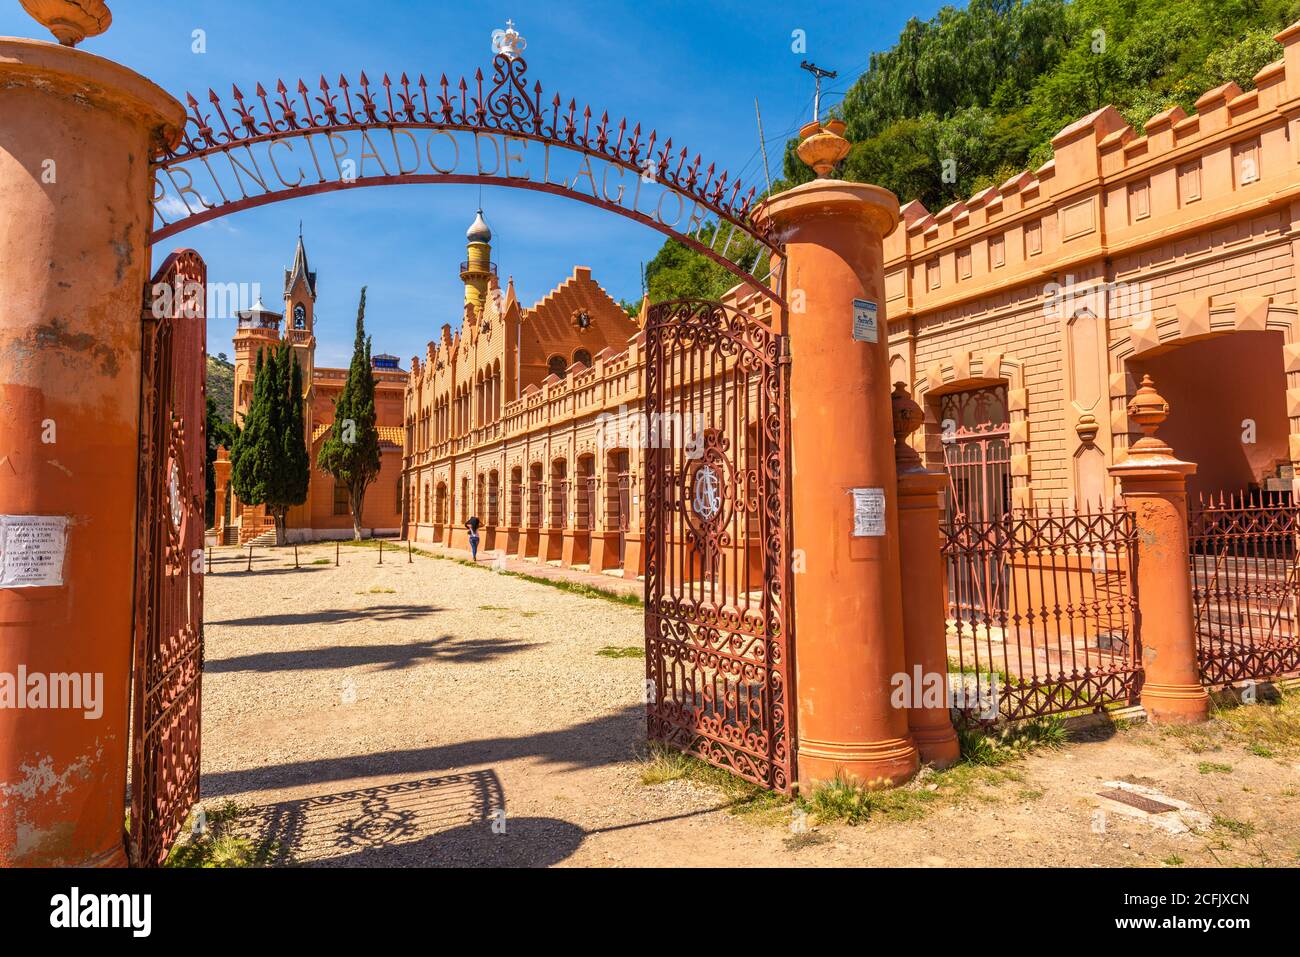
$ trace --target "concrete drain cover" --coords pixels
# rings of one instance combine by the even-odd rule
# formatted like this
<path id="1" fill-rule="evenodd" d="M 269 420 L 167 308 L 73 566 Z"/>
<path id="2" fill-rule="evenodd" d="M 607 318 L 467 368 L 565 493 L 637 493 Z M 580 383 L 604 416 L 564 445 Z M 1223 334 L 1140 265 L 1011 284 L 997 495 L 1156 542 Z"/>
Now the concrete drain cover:
<path id="1" fill-rule="evenodd" d="M 1165 803 L 1132 791 L 1115 788 L 1097 792 L 1098 796 L 1113 800 L 1150 814 L 1156 814 L 1180 810 L 1177 806 Z"/>
<path id="2" fill-rule="evenodd" d="M 1150 787 L 1121 781 L 1102 781 L 1103 790 L 1096 792 L 1093 798 L 1099 806 L 1103 822 L 1105 814 L 1110 813 L 1139 820 L 1154 829 L 1173 834 L 1183 834 L 1208 828 L 1212 824 L 1209 815 L 1194 808 L 1186 802 L 1162 793 Z"/>

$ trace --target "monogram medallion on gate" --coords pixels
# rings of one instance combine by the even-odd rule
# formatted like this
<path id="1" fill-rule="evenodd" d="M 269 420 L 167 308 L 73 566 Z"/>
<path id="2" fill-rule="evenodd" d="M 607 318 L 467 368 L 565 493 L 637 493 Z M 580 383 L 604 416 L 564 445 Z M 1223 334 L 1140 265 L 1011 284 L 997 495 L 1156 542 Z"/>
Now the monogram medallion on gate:
<path id="1" fill-rule="evenodd" d="M 716 572 L 720 550 L 732 545 L 730 528 L 736 495 L 736 474 L 729 457 L 729 443 L 720 430 L 711 428 L 702 432 L 702 450 L 699 457 L 686 459 L 680 474 L 682 500 L 687 521 L 686 539 L 699 555 L 706 572 Z"/>

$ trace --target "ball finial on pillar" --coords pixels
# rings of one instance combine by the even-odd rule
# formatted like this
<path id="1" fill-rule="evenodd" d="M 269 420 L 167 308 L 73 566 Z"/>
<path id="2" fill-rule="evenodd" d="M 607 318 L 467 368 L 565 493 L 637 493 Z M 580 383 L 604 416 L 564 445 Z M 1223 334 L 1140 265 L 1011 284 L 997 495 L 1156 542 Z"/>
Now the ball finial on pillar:
<path id="1" fill-rule="evenodd" d="M 1167 420 L 1170 409 L 1168 402 L 1157 391 L 1150 375 L 1144 375 L 1141 385 L 1128 405 L 1128 416 L 1136 422 L 1144 435 L 1132 447 L 1132 451 L 1171 454 L 1172 450 L 1160 439 L 1156 437 L 1157 430 Z"/>
<path id="2" fill-rule="evenodd" d="M 895 458 L 899 472 L 912 470 L 923 467 L 920 456 L 908 443 L 908 438 L 920 428 L 923 422 L 923 411 L 920 406 L 910 395 L 902 381 L 894 383 L 891 404 L 893 419 L 893 432 L 895 443 Z"/>
<path id="3" fill-rule="evenodd" d="M 797 154 L 803 162 L 815 171 L 819 179 L 828 178 L 830 171 L 850 152 L 850 143 L 842 136 L 847 126 L 842 119 L 832 119 L 823 123 L 814 120 L 801 128 L 799 132 L 800 142 L 797 148 Z"/>
<path id="4" fill-rule="evenodd" d="M 22 7 L 35 19 L 51 31 L 62 46 L 74 47 L 88 37 L 100 35 L 108 29 L 112 21 L 112 15 L 104 0 L 20 0 Z"/>

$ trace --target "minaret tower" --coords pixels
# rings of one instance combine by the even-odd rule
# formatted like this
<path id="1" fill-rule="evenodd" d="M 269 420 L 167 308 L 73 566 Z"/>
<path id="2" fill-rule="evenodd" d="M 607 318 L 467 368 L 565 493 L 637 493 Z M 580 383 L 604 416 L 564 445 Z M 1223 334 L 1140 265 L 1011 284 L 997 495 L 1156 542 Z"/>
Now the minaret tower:
<path id="1" fill-rule="evenodd" d="M 467 261 L 462 264 L 460 275 L 465 284 L 465 303 L 474 307 L 476 313 L 481 310 L 486 301 L 489 278 L 495 271 L 495 267 L 491 260 L 491 231 L 483 218 L 481 207 L 467 233 Z"/>

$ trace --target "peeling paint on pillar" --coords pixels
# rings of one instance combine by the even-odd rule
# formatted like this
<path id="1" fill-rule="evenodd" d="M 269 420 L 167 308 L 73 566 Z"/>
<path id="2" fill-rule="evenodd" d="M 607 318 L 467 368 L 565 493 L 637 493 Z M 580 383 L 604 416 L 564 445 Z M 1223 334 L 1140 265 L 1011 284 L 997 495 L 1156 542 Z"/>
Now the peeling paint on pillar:
<path id="1" fill-rule="evenodd" d="M 0 514 L 67 517 L 69 528 L 61 586 L 0 590 L 0 672 L 91 673 L 104 675 L 103 713 L 96 721 L 69 710 L 0 709 L 0 866 L 124 864 L 123 838 L 127 776 L 129 676 L 134 588 L 141 318 L 149 260 L 150 188 L 147 158 L 163 137 L 177 136 L 184 114 L 182 105 L 143 77 L 103 58 L 44 42 L 0 38 L 0 116 L 5 117 L 0 159 L 0 351 Z M 50 157 L 58 160 L 55 182 L 43 182 L 39 170 Z M 57 422 L 57 439 L 42 443 L 41 421 Z"/>

